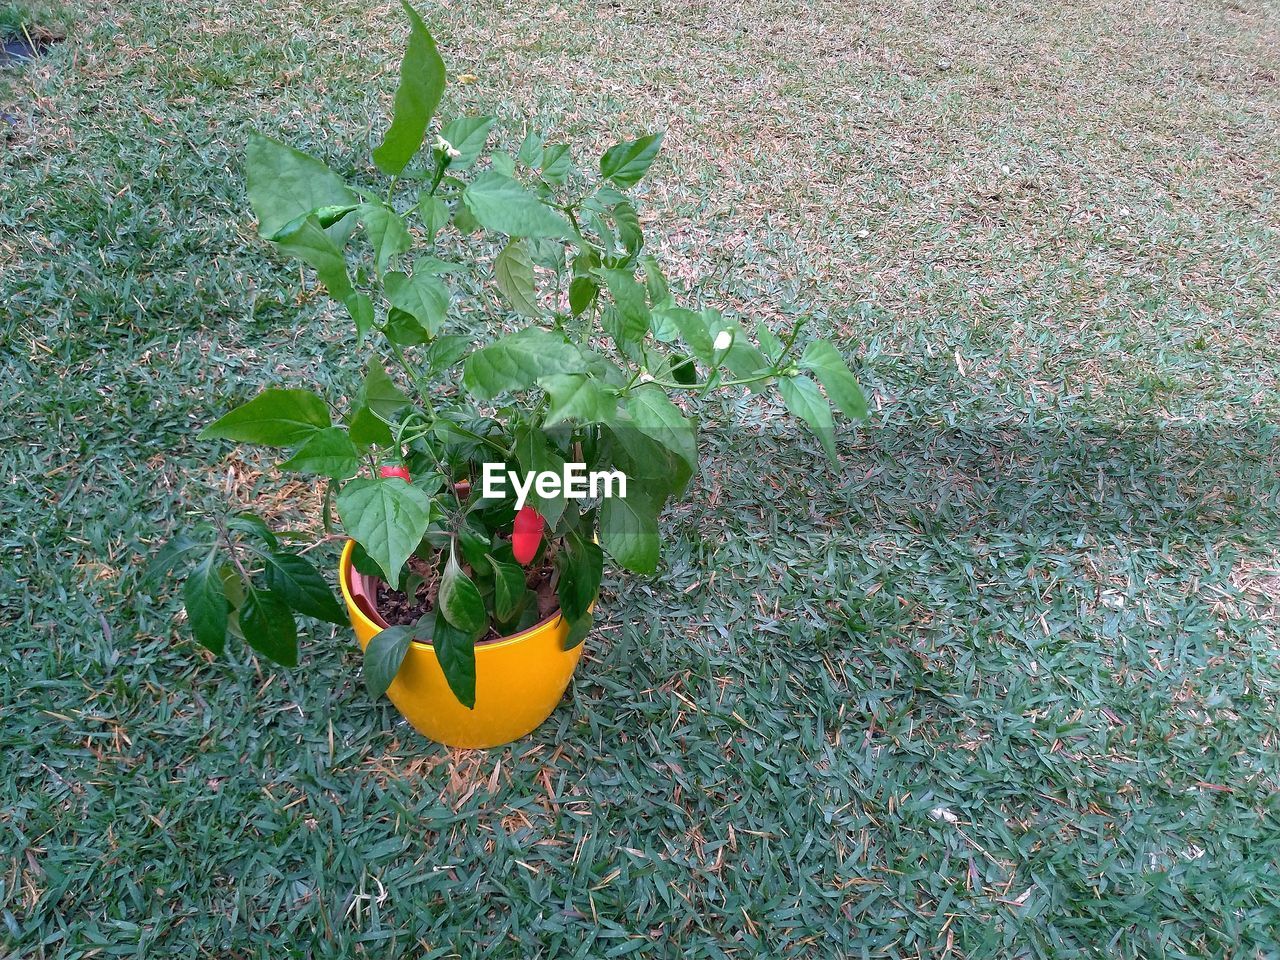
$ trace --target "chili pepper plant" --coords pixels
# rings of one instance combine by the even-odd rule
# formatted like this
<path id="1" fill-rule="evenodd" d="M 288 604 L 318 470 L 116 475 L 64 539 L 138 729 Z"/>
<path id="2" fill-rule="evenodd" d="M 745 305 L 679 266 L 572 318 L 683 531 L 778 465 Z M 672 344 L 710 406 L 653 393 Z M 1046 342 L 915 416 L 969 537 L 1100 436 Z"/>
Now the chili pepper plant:
<path id="1" fill-rule="evenodd" d="M 715 309 L 680 304 L 645 241 L 631 191 L 659 157 L 661 131 L 615 144 L 587 166 L 565 145 L 529 131 L 514 153 L 490 148 L 494 117 L 465 115 L 432 127 L 447 73 L 431 33 L 407 3 L 410 32 L 389 127 L 372 154 L 373 168 L 348 181 L 317 159 L 264 135 L 252 135 L 247 148 L 247 191 L 262 237 L 281 254 L 302 260 L 351 319 L 353 341 L 367 357 L 362 379 L 344 399 L 294 385 L 268 388 L 203 429 L 202 438 L 266 445 L 286 451 L 279 468 L 326 482 L 324 526 L 355 540 L 354 567 L 407 594 L 428 586 L 430 611 L 379 633 L 365 650 L 366 683 L 376 695 L 387 689 L 413 639 L 433 644 L 449 687 L 464 705 L 475 704 L 475 642 L 521 631 L 540 618 L 529 572 L 548 569 L 570 646 L 581 642 L 590 628 L 606 556 L 628 572 L 652 575 L 660 558 L 659 516 L 671 498 L 683 495 L 698 464 L 696 417 L 701 401 L 716 390 L 778 391 L 788 412 L 806 423 L 834 460 L 833 406 L 851 419 L 865 417 L 864 397 L 839 351 L 826 340 L 803 337 L 803 318 L 780 334 L 755 324 L 755 338 Z M 298 663 L 296 614 L 341 624 L 348 619 L 300 537 L 274 531 L 254 513 L 237 513 L 169 542 L 158 561 L 164 570 L 186 568 L 184 604 L 196 640 L 221 655 L 230 635 L 284 666 Z M 518 517 L 513 497 L 485 499 L 477 482 L 485 462 L 526 473 L 561 470 L 567 461 L 626 475 L 627 496 L 580 500 L 532 493 Z"/>

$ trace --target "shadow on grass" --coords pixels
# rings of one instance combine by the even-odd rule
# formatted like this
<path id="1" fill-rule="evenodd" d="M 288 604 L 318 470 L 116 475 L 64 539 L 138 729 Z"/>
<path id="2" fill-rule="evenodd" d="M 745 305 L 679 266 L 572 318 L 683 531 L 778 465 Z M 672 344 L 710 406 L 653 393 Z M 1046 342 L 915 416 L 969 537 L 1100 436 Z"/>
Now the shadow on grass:
<path id="1" fill-rule="evenodd" d="M 910 419 L 882 424 L 836 442 L 843 460 L 824 481 L 824 459 L 813 438 L 797 430 L 762 428 L 737 432 L 703 432 L 704 451 L 717 450 L 729 473 L 745 500 L 781 478 L 805 486 L 811 500 L 763 497 L 783 510 L 807 502 L 811 511 L 872 513 L 882 525 L 909 524 L 918 534 L 975 537 L 996 532 L 1028 539 L 1116 538 L 1135 543 L 1173 539 L 1256 544 L 1280 533 L 1280 428 L 1264 423 L 1157 428 L 1145 427 L 1068 431 L 1031 426 L 999 428 L 935 426 Z M 740 472 L 753 463 L 770 467 L 748 487 Z"/>

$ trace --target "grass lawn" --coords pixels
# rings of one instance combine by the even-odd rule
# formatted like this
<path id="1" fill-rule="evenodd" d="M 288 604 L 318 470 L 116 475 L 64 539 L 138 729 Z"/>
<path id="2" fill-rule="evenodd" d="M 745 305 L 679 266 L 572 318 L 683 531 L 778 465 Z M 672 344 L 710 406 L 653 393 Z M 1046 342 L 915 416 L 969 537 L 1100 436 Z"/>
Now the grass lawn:
<path id="1" fill-rule="evenodd" d="M 384 122 L 406 26 L 394 2 L 73 2 L 28 12 L 70 36 L 26 69 L 0 71 L 0 409 L 0 953 L 15 957 L 867 957 L 1270 956 L 1280 949 L 1280 499 L 1275 436 L 1280 417 L 1280 7 L 1275 0 L 1000 2 L 566 0 L 550 5 L 452 3 L 424 10 L 450 66 L 446 114 L 497 107 L 505 142 L 518 143 L 524 120 L 594 149 L 663 125 L 665 152 L 642 188 L 648 235 L 671 275 L 707 304 L 774 324 L 802 311 L 854 356 L 874 409 L 868 425 L 842 433 L 843 469 L 831 474 L 813 440 L 778 432 L 775 411 L 743 398 L 746 430 L 706 429 L 696 494 L 665 519 L 671 542 L 658 577 L 607 580 L 601 622 L 564 703 L 530 739 L 490 752 L 452 752 L 426 742 L 362 685 L 349 629 L 310 628 L 297 671 L 270 670 L 242 652 L 216 663 L 189 640 L 174 597 L 137 588 L 141 558 L 225 497 L 280 515 L 292 486 L 250 451 L 196 444 L 195 430 L 265 384 L 312 384 L 338 398 L 361 374 L 347 319 L 258 240 L 243 192 L 241 150 L 250 129 L 269 131 L 357 177 Z M 23 22 L 22 3 L 0 5 L 0 26 Z"/>

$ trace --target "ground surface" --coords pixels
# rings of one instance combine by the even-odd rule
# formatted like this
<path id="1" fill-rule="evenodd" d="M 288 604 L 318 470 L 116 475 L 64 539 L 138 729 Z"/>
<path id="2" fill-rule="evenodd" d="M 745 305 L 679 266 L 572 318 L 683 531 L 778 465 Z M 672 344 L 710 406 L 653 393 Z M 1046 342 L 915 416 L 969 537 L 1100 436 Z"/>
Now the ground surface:
<path id="1" fill-rule="evenodd" d="M 140 555 L 230 492 L 278 504 L 281 481 L 193 442 L 194 430 L 263 383 L 312 381 L 340 396 L 358 376 L 346 325 L 257 242 L 242 194 L 241 145 L 258 127 L 356 171 L 381 127 L 404 23 L 392 2 L 131 2 L 63 10 L 72 35 L 38 64 L 0 78 L 0 611 L 0 950 L 19 957 L 546 956 L 1266 956 L 1280 944 L 1276 441 L 1280 360 L 1280 8 L 1273 2 L 830 2 L 459 4 L 427 11 L 451 66 L 450 112 L 497 105 L 512 139 L 525 116 L 592 147 L 663 124 L 668 145 L 643 194 L 667 269 L 706 302 L 772 321 L 804 309 L 855 355 L 876 409 L 868 426 L 844 435 L 845 469 L 836 475 L 747 403 L 748 430 L 706 434 L 700 493 L 666 520 L 672 542 L 659 578 L 608 583 L 604 620 L 564 704 L 531 739 L 490 753 L 452 753 L 425 742 L 362 687 L 348 630 L 308 632 L 305 667 L 289 673 L 207 660 L 173 624 L 174 601 L 135 590 Z"/>

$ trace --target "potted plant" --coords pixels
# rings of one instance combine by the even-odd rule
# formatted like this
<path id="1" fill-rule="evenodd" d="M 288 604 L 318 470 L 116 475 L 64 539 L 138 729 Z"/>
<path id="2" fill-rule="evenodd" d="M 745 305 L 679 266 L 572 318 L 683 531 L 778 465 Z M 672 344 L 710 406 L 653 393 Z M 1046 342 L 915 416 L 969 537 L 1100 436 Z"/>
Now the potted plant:
<path id="1" fill-rule="evenodd" d="M 369 356 L 363 381 L 343 403 L 302 387 L 269 388 L 206 427 L 201 437 L 280 447 L 289 453 L 278 467 L 327 481 L 323 512 L 326 531 L 339 519 L 346 539 L 338 572 L 342 606 L 297 542 L 247 512 L 219 520 L 204 536 L 180 536 L 165 547 L 159 568 L 186 567 L 185 608 L 195 639 L 218 654 L 232 635 L 279 664 L 297 664 L 296 614 L 353 626 L 364 651 L 364 678 L 374 696 L 385 692 L 418 730 L 448 745 L 483 748 L 524 736 L 549 715 L 563 694 L 590 628 L 606 556 L 633 574 L 652 574 L 659 561 L 659 515 L 670 498 L 682 495 L 697 466 L 695 407 L 712 391 L 777 389 L 788 411 L 806 423 L 834 459 L 832 405 L 851 418 L 865 417 L 864 398 L 838 350 L 822 339 L 801 340 L 803 319 L 780 337 L 759 323 L 755 341 L 716 310 L 680 306 L 646 244 L 628 189 L 640 182 L 659 153 L 661 132 L 616 144 L 598 158 L 598 176 L 576 167 L 568 147 L 528 133 L 515 154 L 487 149 L 493 117 L 461 116 L 428 133 L 445 85 L 445 69 L 428 28 L 406 3 L 411 30 L 389 128 L 371 157 L 383 180 L 377 188 L 346 182 L 318 160 L 264 136 L 253 135 L 247 150 L 247 189 L 261 235 L 280 252 L 303 260 L 351 318 L 354 340 Z"/>

